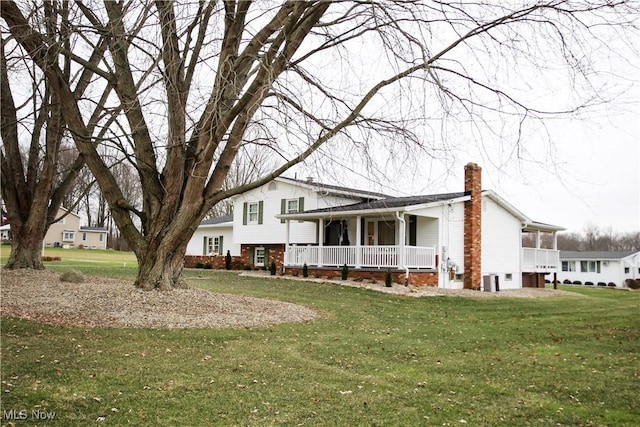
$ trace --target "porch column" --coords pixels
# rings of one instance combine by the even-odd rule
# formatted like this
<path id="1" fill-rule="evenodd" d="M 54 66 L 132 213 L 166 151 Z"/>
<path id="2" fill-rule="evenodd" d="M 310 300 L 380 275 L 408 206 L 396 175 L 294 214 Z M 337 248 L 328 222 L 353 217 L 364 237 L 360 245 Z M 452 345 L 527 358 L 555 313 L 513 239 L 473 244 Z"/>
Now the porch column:
<path id="1" fill-rule="evenodd" d="M 324 235 L 325 223 L 324 218 L 320 218 L 318 224 L 318 258 L 317 263 L 318 261 L 318 267 L 322 267 L 323 263 L 323 253 Z"/>
<path id="2" fill-rule="evenodd" d="M 406 222 L 404 218 L 404 213 L 398 212 L 397 211 L 396 216 L 398 220 L 398 227 L 399 231 L 398 236 L 398 247 L 399 245 L 398 254 L 397 267 L 400 269 L 404 269 L 405 263 L 405 251 L 406 229 Z"/>
<path id="3" fill-rule="evenodd" d="M 356 263 L 355 268 L 361 268 L 362 262 L 362 247 L 361 243 L 362 239 L 362 233 L 363 231 L 361 227 L 362 218 L 359 214 L 356 218 Z"/>
<path id="4" fill-rule="evenodd" d="M 290 235 L 290 220 L 286 218 L 285 223 L 285 248 L 284 261 L 284 265 L 288 265 L 289 263 L 289 259 Z"/>
<path id="5" fill-rule="evenodd" d="M 557 250 L 557 233 L 555 230 L 553 233 L 553 249 L 556 250 Z"/>

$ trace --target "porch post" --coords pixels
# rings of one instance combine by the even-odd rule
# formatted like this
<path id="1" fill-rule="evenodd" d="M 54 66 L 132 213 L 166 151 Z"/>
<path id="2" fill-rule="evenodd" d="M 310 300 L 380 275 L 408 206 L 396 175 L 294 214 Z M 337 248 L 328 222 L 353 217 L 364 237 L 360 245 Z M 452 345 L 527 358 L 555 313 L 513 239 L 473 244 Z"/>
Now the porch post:
<path id="1" fill-rule="evenodd" d="M 286 218 L 285 223 L 285 248 L 284 261 L 284 265 L 288 265 L 289 263 L 288 256 L 289 258 L 290 237 L 290 220 Z"/>
<path id="2" fill-rule="evenodd" d="M 361 243 L 362 239 L 362 233 L 363 231 L 361 227 L 362 218 L 359 214 L 356 218 L 356 263 L 355 268 L 361 268 L 362 262 L 362 247 Z"/>
<path id="3" fill-rule="evenodd" d="M 318 267 L 322 267 L 323 263 L 323 255 L 324 233 L 325 225 L 324 218 L 320 218 L 318 224 L 318 260 L 317 258 Z"/>
<path id="4" fill-rule="evenodd" d="M 553 249 L 556 250 L 557 250 L 557 233 L 555 230 L 553 233 Z"/>
<path id="5" fill-rule="evenodd" d="M 400 269 L 404 269 L 405 263 L 405 251 L 406 229 L 406 222 L 404 218 L 404 213 L 397 212 L 396 214 L 398 221 L 397 220 L 399 230 L 398 237 L 399 242 L 398 243 L 399 248 L 398 253 L 397 267 Z"/>

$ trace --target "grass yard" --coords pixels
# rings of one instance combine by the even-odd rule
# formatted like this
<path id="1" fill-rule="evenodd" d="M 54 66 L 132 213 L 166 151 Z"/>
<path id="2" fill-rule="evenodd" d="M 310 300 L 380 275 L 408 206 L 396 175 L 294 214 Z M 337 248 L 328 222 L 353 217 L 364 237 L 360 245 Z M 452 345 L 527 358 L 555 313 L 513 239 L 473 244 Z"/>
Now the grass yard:
<path id="1" fill-rule="evenodd" d="M 324 314 L 318 321 L 261 328 L 209 330 L 92 329 L 48 326 L 28 321 L 3 318 L 1 326 L 2 374 L 2 425 L 10 424 L 10 414 L 26 414 L 26 421 L 15 420 L 15 425 L 45 425 L 37 417 L 55 413 L 55 419 L 46 425 L 87 426 L 102 420 L 102 425 L 262 426 L 277 425 L 401 425 L 640 426 L 640 292 L 578 288 L 582 295 L 536 299 L 436 297 L 417 299 L 358 289 L 296 281 L 240 277 L 234 273 L 192 269 L 187 275 L 192 285 L 215 291 L 279 299 L 313 307 Z M 127 267 L 100 269 L 101 274 L 116 274 L 134 278 L 135 268 Z M 96 267 L 78 263 L 72 267 L 93 275 Z"/>

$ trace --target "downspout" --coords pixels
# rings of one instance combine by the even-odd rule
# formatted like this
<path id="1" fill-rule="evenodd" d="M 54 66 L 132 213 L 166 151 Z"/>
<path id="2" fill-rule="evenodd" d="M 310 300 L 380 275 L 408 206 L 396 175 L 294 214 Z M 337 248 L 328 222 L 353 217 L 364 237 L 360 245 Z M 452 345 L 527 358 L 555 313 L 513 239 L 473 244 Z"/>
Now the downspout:
<path id="1" fill-rule="evenodd" d="M 404 240 L 406 240 L 406 226 L 406 222 L 404 218 L 404 215 L 400 215 L 400 211 L 396 211 L 396 217 L 399 221 L 401 224 L 402 230 L 405 230 L 404 231 L 401 236 L 405 236 L 405 239 L 401 242 L 402 252 L 402 258 L 405 271 L 405 284 L 406 286 L 409 282 L 409 269 L 405 264 L 405 252 L 404 248 L 405 244 Z"/>

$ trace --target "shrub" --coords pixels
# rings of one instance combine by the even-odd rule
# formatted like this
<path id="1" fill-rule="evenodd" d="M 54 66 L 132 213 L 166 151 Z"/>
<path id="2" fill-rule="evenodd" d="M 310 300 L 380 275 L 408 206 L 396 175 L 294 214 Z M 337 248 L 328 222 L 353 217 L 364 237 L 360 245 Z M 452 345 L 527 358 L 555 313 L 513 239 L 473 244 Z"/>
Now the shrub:
<path id="1" fill-rule="evenodd" d="M 275 261 L 272 261 L 270 265 L 270 275 L 276 275 L 276 265 Z"/>
<path id="2" fill-rule="evenodd" d="M 607 286 L 610 287 L 616 287 L 617 285 L 615 283 L 611 282 L 609 282 Z"/>
<path id="3" fill-rule="evenodd" d="M 244 265 L 242 269 L 246 271 L 250 271 L 251 270 L 251 266 L 247 265 Z"/>
<path id="4" fill-rule="evenodd" d="M 594 284 L 594 283 L 590 281 L 586 281 L 584 284 L 584 285 L 589 286 L 593 286 Z"/>
<path id="5" fill-rule="evenodd" d="M 341 279 L 343 280 L 347 280 L 349 272 L 349 269 L 347 265 L 345 264 L 344 264 L 341 271 Z"/>
<path id="6" fill-rule="evenodd" d="M 232 257 L 229 250 L 228 250 L 225 256 L 225 269 L 227 270 L 231 270 L 232 262 Z"/>
<path id="7" fill-rule="evenodd" d="M 213 268 L 211 263 L 204 263 L 203 268 L 206 269 L 211 269 Z"/>
<path id="8" fill-rule="evenodd" d="M 202 262 L 196 262 L 195 267 L 196 268 L 200 269 L 204 268 L 204 263 Z"/>
<path id="9" fill-rule="evenodd" d="M 640 279 L 635 279 L 637 280 L 631 279 L 626 279 L 624 283 L 624 286 L 632 289 L 640 289 Z"/>
<path id="10" fill-rule="evenodd" d="M 561 283 L 566 284 L 572 284 L 572 281 L 568 279 L 566 279 Z"/>
<path id="11" fill-rule="evenodd" d="M 302 274 L 304 278 L 307 278 L 309 273 L 308 272 L 308 267 L 306 263 L 304 263 L 302 270 Z"/>
<path id="12" fill-rule="evenodd" d="M 60 275 L 60 281 L 64 282 L 79 283 L 83 283 L 85 279 L 83 274 L 80 272 L 76 270 L 67 270 Z"/>
<path id="13" fill-rule="evenodd" d="M 597 286 L 602 286 L 604 287 L 608 285 L 604 282 L 599 282 L 598 281 Z"/>
<path id="14" fill-rule="evenodd" d="M 576 280 L 571 283 L 577 285 L 582 285 L 582 282 L 578 280 Z"/>
<path id="15" fill-rule="evenodd" d="M 392 287 L 392 277 L 390 269 L 388 269 L 385 275 L 385 286 L 388 287 Z"/>

